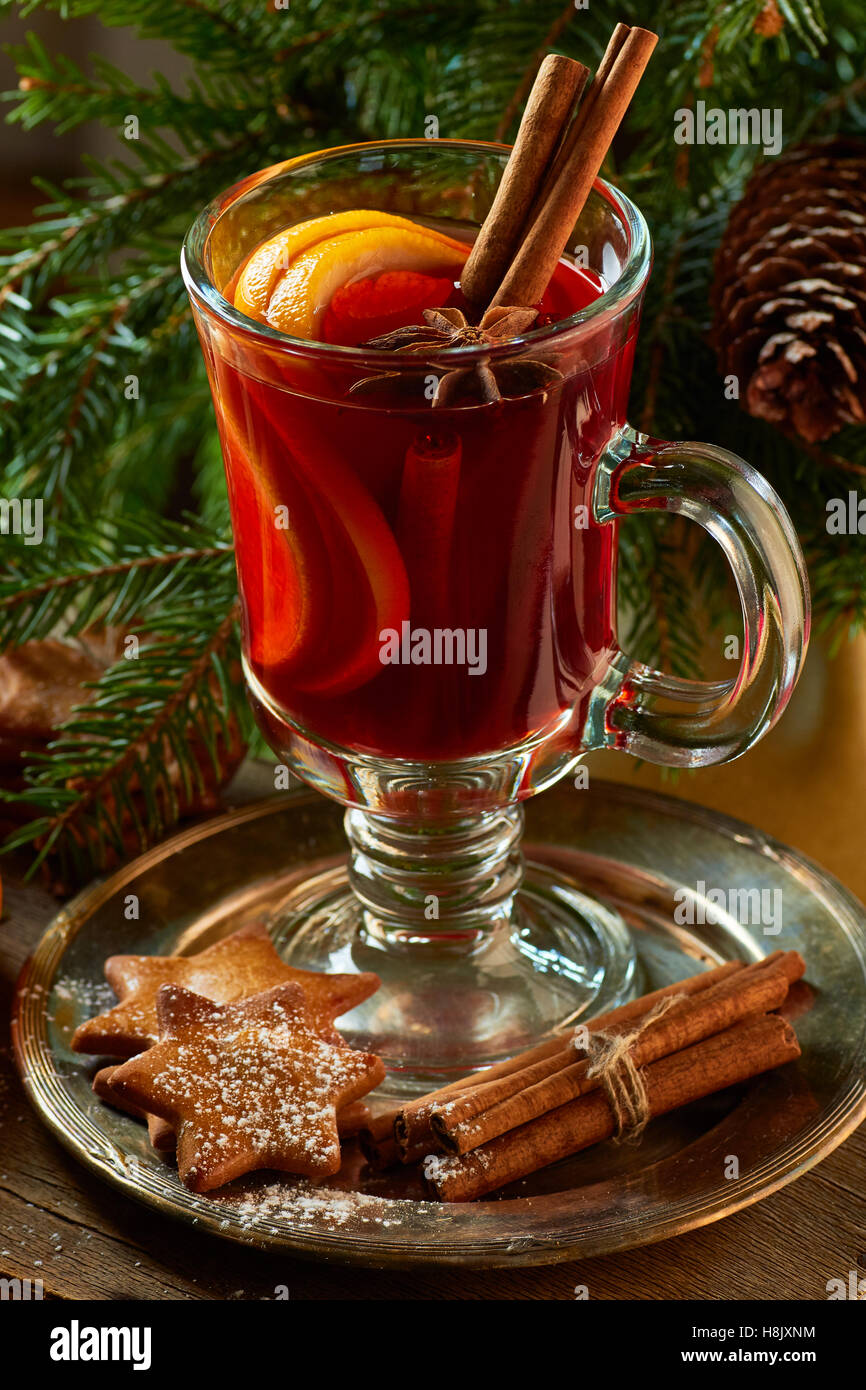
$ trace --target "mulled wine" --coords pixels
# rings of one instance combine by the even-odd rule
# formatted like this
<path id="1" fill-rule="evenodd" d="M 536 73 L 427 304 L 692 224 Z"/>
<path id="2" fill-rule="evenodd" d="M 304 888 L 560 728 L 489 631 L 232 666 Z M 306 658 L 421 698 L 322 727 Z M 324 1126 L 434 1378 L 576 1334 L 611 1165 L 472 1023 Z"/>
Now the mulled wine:
<path id="1" fill-rule="evenodd" d="M 447 407 L 430 409 L 430 381 L 402 370 L 409 358 L 395 353 L 392 371 L 350 382 L 347 373 L 235 347 L 209 356 L 230 492 L 249 669 L 274 711 L 334 744 L 363 753 L 429 761 L 451 760 L 507 748 L 564 720 L 580 723 L 582 703 L 609 659 L 614 641 L 615 529 L 589 525 L 593 463 L 625 412 L 632 350 L 559 375 L 540 389 L 524 389 L 507 374 L 502 398 L 488 403 L 463 396 Z M 388 269 L 341 286 L 320 309 L 315 331 L 328 343 L 353 347 L 420 321 L 424 308 L 464 306 L 455 273 L 424 266 Z M 603 290 L 598 276 L 562 261 L 538 309 L 540 325 L 558 323 L 594 301 Z M 242 268 L 225 292 L 237 294 Z"/>

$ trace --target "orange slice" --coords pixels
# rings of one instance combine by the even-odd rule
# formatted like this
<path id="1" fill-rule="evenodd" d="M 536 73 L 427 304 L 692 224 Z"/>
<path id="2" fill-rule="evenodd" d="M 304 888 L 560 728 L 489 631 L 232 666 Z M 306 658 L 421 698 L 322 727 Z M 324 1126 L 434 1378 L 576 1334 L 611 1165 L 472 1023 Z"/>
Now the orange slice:
<path id="1" fill-rule="evenodd" d="M 305 415 L 305 407 L 237 369 L 239 364 L 216 359 L 212 383 L 229 482 L 237 560 L 250 654 L 258 675 L 275 671 L 298 688 L 331 696 L 353 690 L 380 673 L 379 634 L 383 628 L 398 628 L 409 615 L 409 584 L 401 552 L 377 501 Z M 282 531 L 274 525 L 276 504 L 287 505 L 292 528 Z"/>
<path id="2" fill-rule="evenodd" d="M 329 558 L 315 517 L 299 487 L 287 488 L 287 478 L 281 481 L 281 497 L 290 496 L 289 508 L 296 530 L 291 534 L 278 530 L 269 482 L 251 462 L 229 426 L 223 431 L 223 449 L 227 460 L 233 514 L 236 558 L 251 661 L 259 676 L 277 666 L 293 670 L 318 647 L 320 614 L 327 612 L 330 592 Z M 300 531 L 299 520 L 305 509 L 308 513 Z"/>
<path id="3" fill-rule="evenodd" d="M 330 603 L 330 562 L 315 512 L 301 484 L 272 455 L 282 449 L 263 420 L 252 437 L 242 422 L 249 419 L 241 378 L 223 359 L 215 360 L 212 381 L 218 426 L 226 465 L 242 603 L 251 659 L 258 673 L 278 665 L 293 668 L 316 650 L 323 620 Z M 291 529 L 279 529 L 277 507 L 287 507 Z"/>
<path id="4" fill-rule="evenodd" d="M 329 557 L 328 568 L 331 627 L 320 626 L 318 634 L 320 653 L 296 672 L 295 683 L 301 689 L 329 695 L 343 694 L 365 683 L 381 671 L 379 633 L 386 628 L 400 628 L 410 611 L 409 583 L 403 558 L 390 526 L 373 496 L 301 409 L 279 411 L 277 402 L 265 387 L 246 378 L 245 389 L 253 411 L 262 414 L 284 445 L 283 474 L 290 461 L 318 520 L 317 534 L 323 539 Z"/>
<path id="5" fill-rule="evenodd" d="M 365 210 L 358 210 L 317 218 L 284 231 L 262 244 L 250 255 L 238 277 L 234 294 L 236 308 L 292 336 L 307 339 L 319 337 L 319 324 L 335 292 L 352 281 L 394 270 L 415 270 L 434 275 L 448 274 L 453 278 L 461 269 L 470 248 L 465 244 L 396 215 Z"/>
<path id="6" fill-rule="evenodd" d="M 233 298 L 234 305 L 249 316 L 266 321 L 270 297 L 277 282 L 296 256 L 322 240 L 350 231 L 398 222 L 410 228 L 415 225 L 389 214 L 363 210 L 352 210 L 311 219 L 279 232 L 252 251 L 236 280 Z"/>

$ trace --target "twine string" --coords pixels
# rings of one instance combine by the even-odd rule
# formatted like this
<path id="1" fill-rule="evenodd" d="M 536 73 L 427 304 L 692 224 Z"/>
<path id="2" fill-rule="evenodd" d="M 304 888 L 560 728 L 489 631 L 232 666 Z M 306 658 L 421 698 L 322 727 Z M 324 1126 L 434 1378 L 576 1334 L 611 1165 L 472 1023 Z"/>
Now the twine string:
<path id="1" fill-rule="evenodd" d="M 684 1000 L 687 996 L 681 993 L 668 996 L 658 1002 L 632 1030 L 623 1032 L 607 1032 L 603 1030 L 590 1034 L 588 1043 L 584 1049 L 590 1063 L 587 1072 L 587 1078 L 598 1078 L 609 1102 L 615 1121 L 614 1138 L 616 1142 L 637 1141 L 650 1119 L 649 1103 L 642 1071 L 634 1062 L 633 1053 L 634 1045 L 647 1029 L 660 1020 L 670 1008 Z"/>

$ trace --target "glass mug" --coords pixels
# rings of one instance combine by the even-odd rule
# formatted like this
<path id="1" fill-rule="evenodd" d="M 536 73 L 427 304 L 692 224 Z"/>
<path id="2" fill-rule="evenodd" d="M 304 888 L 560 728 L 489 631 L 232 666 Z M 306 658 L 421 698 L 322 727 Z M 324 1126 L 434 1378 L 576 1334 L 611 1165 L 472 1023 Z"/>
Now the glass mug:
<path id="1" fill-rule="evenodd" d="M 242 606 L 245 675 L 256 716 L 274 752 L 305 781 L 346 807 L 349 864 L 320 864 L 275 914 L 276 933 L 290 965 L 319 970 L 376 970 L 382 988 L 340 1024 L 350 1042 L 383 1055 L 396 1089 L 427 1085 L 524 1050 L 588 1013 L 616 1005 L 636 990 L 634 947 L 622 918 L 566 876 L 521 857 L 522 801 L 562 778 L 589 749 L 615 748 L 667 766 L 698 767 L 738 757 L 770 728 L 787 704 L 802 667 L 809 625 L 805 564 L 790 519 L 769 484 L 743 461 L 712 445 L 658 442 L 636 434 L 625 421 L 633 355 L 652 252 L 641 212 L 620 192 L 599 179 L 571 239 L 605 292 L 508 343 L 402 353 L 297 340 L 239 313 L 223 295 L 244 258 L 261 240 L 310 217 L 362 207 L 403 215 L 469 240 L 488 211 L 508 155 L 501 146 L 459 141 L 399 140 L 304 155 L 249 177 L 215 200 L 197 219 L 183 247 L 183 269 L 208 370 L 226 466 Z M 720 544 L 734 573 L 744 619 L 743 662 L 733 679 L 715 682 L 680 679 L 628 659 L 616 642 L 616 570 L 619 521 L 642 509 L 680 513 L 704 527 Z M 435 407 L 432 389 L 445 372 L 481 362 L 492 369 L 502 398 L 485 403 L 469 392 Z M 564 266 L 558 312 L 570 307 Z"/>

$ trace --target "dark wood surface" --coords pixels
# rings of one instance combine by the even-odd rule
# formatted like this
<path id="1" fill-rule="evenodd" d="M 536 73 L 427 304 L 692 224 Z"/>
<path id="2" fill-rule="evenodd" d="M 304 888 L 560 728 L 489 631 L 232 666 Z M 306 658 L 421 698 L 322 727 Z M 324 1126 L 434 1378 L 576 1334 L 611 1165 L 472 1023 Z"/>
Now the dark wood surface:
<path id="1" fill-rule="evenodd" d="M 46 1299 L 272 1299 L 278 1285 L 287 1285 L 292 1299 L 407 1300 L 571 1300 L 579 1284 L 595 1299 L 825 1299 L 827 1279 L 866 1269 L 866 1203 L 863 1180 L 866 1169 L 866 1126 L 816 1169 L 758 1205 L 698 1231 L 623 1254 L 535 1269 L 384 1271 L 329 1266 L 242 1249 L 166 1219 L 114 1192 L 70 1157 L 39 1122 L 27 1103 L 12 1062 L 8 1032 L 9 1007 L 18 970 L 59 905 L 40 886 L 26 883 L 8 860 L 4 870 L 5 902 L 0 934 L 3 1034 L 0 1074 L 0 1275 L 42 1279 Z"/>

